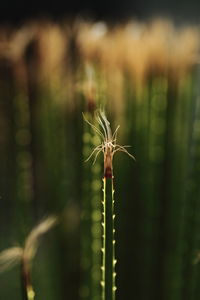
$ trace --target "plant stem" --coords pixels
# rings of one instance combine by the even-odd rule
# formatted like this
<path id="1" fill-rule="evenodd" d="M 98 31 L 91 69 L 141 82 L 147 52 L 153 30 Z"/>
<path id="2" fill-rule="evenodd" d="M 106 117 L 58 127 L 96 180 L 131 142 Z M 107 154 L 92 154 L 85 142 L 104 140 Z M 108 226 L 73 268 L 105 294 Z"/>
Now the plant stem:
<path id="1" fill-rule="evenodd" d="M 81 234 L 82 232 L 81 253 L 81 267 L 83 274 L 83 278 L 81 283 L 80 294 L 80 300 L 89 300 L 91 299 L 100 300 L 101 295 L 99 282 L 101 277 L 101 258 L 99 255 L 101 248 L 101 200 L 102 198 L 101 193 L 99 190 L 99 186 L 101 186 L 101 169 L 100 164 L 97 163 L 93 165 L 88 164 L 84 164 L 83 172 L 88 176 L 83 176 L 83 197 L 82 208 L 83 212 L 82 217 L 82 227 Z M 84 159 L 88 158 L 90 152 L 97 146 L 99 141 L 95 138 L 93 130 L 90 128 L 86 130 L 84 126 L 83 131 L 83 153 Z M 85 113 L 86 118 L 91 122 L 95 122 L 93 112 L 88 109 Z"/>
<path id="2" fill-rule="evenodd" d="M 115 283 L 115 275 L 116 277 L 115 268 L 116 261 L 115 258 L 115 242 L 114 235 L 115 231 L 114 226 L 114 217 L 115 219 L 114 210 L 114 199 L 113 176 L 109 177 L 104 176 L 103 181 L 103 192 L 104 196 L 103 199 L 103 224 L 102 222 L 103 228 L 103 248 L 102 250 L 103 254 L 102 277 L 102 300 L 115 300 L 115 292 L 116 288 Z"/>
<path id="3" fill-rule="evenodd" d="M 22 286 L 22 290 L 23 300 L 34 300 L 35 296 L 35 294 L 31 283 L 30 272 L 28 265 L 25 259 L 24 258 L 22 259 L 21 272 Z"/>

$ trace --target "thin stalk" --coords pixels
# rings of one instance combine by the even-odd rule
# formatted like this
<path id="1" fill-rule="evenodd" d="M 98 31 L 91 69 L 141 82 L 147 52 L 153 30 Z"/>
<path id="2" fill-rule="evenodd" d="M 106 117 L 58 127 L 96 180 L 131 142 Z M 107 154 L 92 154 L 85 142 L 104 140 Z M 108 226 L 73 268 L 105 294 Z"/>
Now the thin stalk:
<path id="1" fill-rule="evenodd" d="M 96 112 L 96 119 L 101 129 L 99 130 L 96 126 L 91 123 L 85 118 L 85 120 L 99 136 L 102 140 L 103 139 L 101 144 L 95 148 L 89 158 L 96 152 L 96 153 L 94 162 L 101 151 L 104 155 L 104 167 L 103 190 L 103 223 L 102 221 L 103 229 L 103 245 L 102 250 L 103 254 L 102 261 L 102 278 L 101 282 L 102 288 L 102 300 L 115 300 L 115 290 L 116 292 L 115 279 L 116 275 L 115 270 L 116 259 L 115 258 L 115 235 L 114 221 L 115 217 L 114 212 L 114 198 L 113 175 L 113 165 L 112 163 L 114 154 L 117 152 L 123 152 L 130 156 L 132 159 L 136 159 L 126 149 L 127 145 L 123 146 L 116 144 L 117 137 L 118 125 L 116 129 L 113 134 L 111 130 L 109 121 L 108 121 L 104 112 L 100 110 Z"/>
<path id="2" fill-rule="evenodd" d="M 116 289 L 115 280 L 116 275 L 115 270 L 116 259 L 115 258 L 115 240 L 114 233 L 115 235 L 114 222 L 115 217 L 114 210 L 114 193 L 113 180 L 113 176 L 104 176 L 103 181 L 103 224 L 102 222 L 103 228 L 103 246 L 102 250 L 103 254 L 102 275 L 102 300 L 115 300 L 115 293 Z"/>
<path id="3" fill-rule="evenodd" d="M 21 268 L 21 272 L 22 288 L 22 292 L 23 300 L 34 300 L 35 296 L 35 293 L 33 289 L 31 281 L 30 270 L 28 264 L 28 263 L 24 257 L 22 260 Z"/>

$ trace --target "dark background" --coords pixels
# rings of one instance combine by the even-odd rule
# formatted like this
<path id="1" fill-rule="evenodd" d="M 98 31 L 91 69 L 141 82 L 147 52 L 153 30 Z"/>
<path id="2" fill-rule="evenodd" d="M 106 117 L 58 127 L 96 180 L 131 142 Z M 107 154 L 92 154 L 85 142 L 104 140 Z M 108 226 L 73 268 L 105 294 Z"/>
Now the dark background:
<path id="1" fill-rule="evenodd" d="M 149 1 L 143 0 L 122 0 L 124 1 L 116 0 L 98 0 L 96 1 L 92 0 L 80 1 L 82 0 L 69 1 L 65 0 L 49 1 L 29 1 L 21 0 L 19 1 L 5 0 L 0 3 L 0 23 L 10 22 L 14 23 L 23 21 L 30 18 L 45 16 L 57 19 L 68 17 L 73 17 L 79 15 L 95 19 L 107 19 L 112 21 L 125 20 L 132 17 L 142 19 L 154 17 L 162 15 L 162 16 L 171 18 L 178 22 L 187 22 L 198 23 L 200 18 L 199 14 L 200 8 L 200 1 L 196 0 L 189 1 L 183 0 L 184 1 L 148 0 Z"/>

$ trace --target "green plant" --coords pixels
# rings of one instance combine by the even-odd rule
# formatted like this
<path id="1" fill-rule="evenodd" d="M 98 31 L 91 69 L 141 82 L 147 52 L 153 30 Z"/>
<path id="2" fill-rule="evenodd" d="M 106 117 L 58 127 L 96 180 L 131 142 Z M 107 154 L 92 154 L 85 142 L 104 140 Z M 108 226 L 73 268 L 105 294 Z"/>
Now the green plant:
<path id="1" fill-rule="evenodd" d="M 116 288 L 115 279 L 116 275 L 115 268 L 116 261 L 115 256 L 115 226 L 114 221 L 115 217 L 114 210 L 114 191 L 113 178 L 114 180 L 113 171 L 113 157 L 115 153 L 120 151 L 128 154 L 131 158 L 135 159 L 126 149 L 126 147 L 131 147 L 127 145 L 123 146 L 117 144 L 117 135 L 119 127 L 118 125 L 116 129 L 112 135 L 112 133 L 109 122 L 104 112 L 100 110 L 96 112 L 96 119 L 101 129 L 99 129 L 91 123 L 84 117 L 85 120 L 101 138 L 101 144 L 95 147 L 91 154 L 87 160 L 88 160 L 95 154 L 94 164 L 100 152 L 103 152 L 104 158 L 104 166 L 103 189 L 103 220 L 102 224 L 103 228 L 103 244 L 102 251 L 103 255 L 102 262 L 102 279 L 101 283 L 102 287 L 102 300 L 115 300 L 115 295 Z"/>
<path id="2" fill-rule="evenodd" d="M 42 222 L 31 231 L 27 238 L 25 242 L 24 248 L 20 247 L 13 247 L 5 250 L 0 253 L 0 272 L 7 270 L 15 265 L 19 263 L 21 264 L 21 272 L 22 290 L 23 300 L 34 300 L 35 294 L 32 284 L 31 279 L 31 264 L 36 252 L 39 245 L 39 241 L 40 237 L 53 227 L 57 222 L 57 217 L 51 216 L 42 221 Z"/>

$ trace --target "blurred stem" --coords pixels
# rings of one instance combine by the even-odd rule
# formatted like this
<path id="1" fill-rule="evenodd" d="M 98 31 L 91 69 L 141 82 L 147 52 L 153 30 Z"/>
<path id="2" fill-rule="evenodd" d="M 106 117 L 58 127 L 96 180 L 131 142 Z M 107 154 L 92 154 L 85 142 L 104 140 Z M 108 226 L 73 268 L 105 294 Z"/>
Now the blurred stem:
<path id="1" fill-rule="evenodd" d="M 22 292 L 23 300 L 34 300 L 35 296 L 35 294 L 31 283 L 30 268 L 29 268 L 27 260 L 24 257 L 22 260 L 21 270 L 22 288 Z"/>
<path id="2" fill-rule="evenodd" d="M 115 289 L 116 291 L 115 282 L 115 275 L 116 277 L 115 268 L 116 261 L 115 258 L 115 246 L 114 231 L 115 233 L 114 226 L 114 217 L 115 219 L 114 210 L 114 198 L 113 177 L 103 177 L 103 191 L 104 195 L 103 200 L 103 224 L 102 222 L 103 228 L 103 248 L 102 250 L 103 254 L 102 277 L 102 300 L 115 300 Z"/>
<path id="3" fill-rule="evenodd" d="M 83 171 L 85 176 L 83 176 L 83 199 L 82 206 L 83 210 L 82 225 L 82 243 L 81 264 L 83 272 L 83 278 L 81 287 L 80 291 L 80 295 L 81 299 L 88 300 L 92 299 L 99 300 L 100 298 L 100 288 L 99 283 L 101 276 L 100 265 L 101 267 L 101 259 L 99 255 L 101 248 L 101 226 L 100 222 L 101 218 L 101 208 L 100 204 L 101 194 L 99 190 L 99 186 L 101 186 L 101 182 L 100 178 L 101 168 L 97 161 L 96 164 L 91 166 L 91 164 L 84 164 L 84 168 Z M 91 151 L 98 145 L 99 141 L 95 138 L 92 128 L 86 129 L 84 126 L 83 133 L 83 155 L 85 160 Z M 85 112 L 88 120 L 94 122 L 93 114 L 89 110 Z"/>

